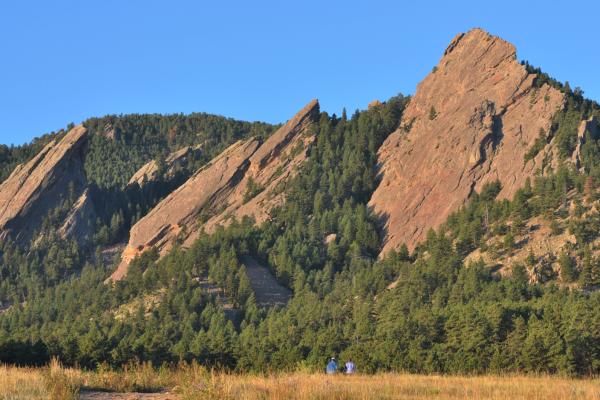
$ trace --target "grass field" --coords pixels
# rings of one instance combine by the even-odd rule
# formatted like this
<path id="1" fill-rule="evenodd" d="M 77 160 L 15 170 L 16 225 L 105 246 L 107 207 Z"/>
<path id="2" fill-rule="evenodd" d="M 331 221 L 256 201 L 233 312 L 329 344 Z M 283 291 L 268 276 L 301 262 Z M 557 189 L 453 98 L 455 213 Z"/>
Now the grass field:
<path id="1" fill-rule="evenodd" d="M 197 365 L 186 365 L 171 369 L 164 368 L 156 370 L 147 365 L 136 365 L 117 372 L 101 368 L 97 371 L 91 372 L 63 368 L 55 362 L 48 367 L 35 369 L 0 366 L 0 399 L 12 400 L 23 399 L 107 399 L 238 399 L 242 400 L 259 399 L 419 399 L 592 399 L 600 399 L 600 379 L 587 379 L 581 380 L 547 376 L 479 376 L 473 377 L 451 376 L 433 376 L 402 374 L 390 374 L 342 376 L 326 376 L 321 374 L 295 373 L 263 376 L 211 373 Z M 147 392 L 134 395 L 120 395 L 127 392 Z"/>

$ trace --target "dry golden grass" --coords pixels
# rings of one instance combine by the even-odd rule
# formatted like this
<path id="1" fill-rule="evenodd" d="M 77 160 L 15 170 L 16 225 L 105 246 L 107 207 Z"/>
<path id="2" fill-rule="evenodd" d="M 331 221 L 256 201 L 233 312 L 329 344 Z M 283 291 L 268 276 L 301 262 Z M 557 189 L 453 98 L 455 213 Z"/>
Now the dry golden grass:
<path id="1" fill-rule="evenodd" d="M 412 400 L 433 399 L 444 400 L 467 399 L 508 399 L 523 400 L 600 399 L 600 379 L 573 379 L 549 376 L 477 376 L 473 377 L 451 376 L 434 376 L 399 374 L 358 375 L 350 376 L 327 376 L 322 374 L 296 373 L 263 376 L 257 375 L 236 375 L 210 372 L 196 364 L 167 368 L 153 369 L 149 364 L 136 364 L 117 372 L 102 367 L 93 372 L 63 368 L 54 361 L 49 367 L 39 369 L 0 367 L 0 399 L 77 399 L 80 391 L 90 394 L 89 390 L 120 392 L 145 392 L 166 389 L 173 393 L 163 398 L 186 400 L 198 399 L 275 400 L 284 399 L 313 400 L 325 399 L 331 400 L 408 399 Z M 113 398 L 110 393 L 101 398 Z"/>
<path id="2" fill-rule="evenodd" d="M 600 399 L 600 380 L 577 380 L 554 377 L 533 377 L 515 376 L 499 377 L 491 376 L 469 377 L 431 376 L 400 374 L 383 374 L 372 376 L 337 376 L 333 377 L 311 374 L 291 374 L 270 377 L 217 375 L 213 377 L 211 388 L 213 398 L 249 400 L 260 399 L 341 399 L 347 400 L 388 399 L 409 399 L 413 400 L 430 399 L 448 400 L 461 399 L 521 399 L 525 400 L 568 399 Z"/>
<path id="3" fill-rule="evenodd" d="M 23 368 L 17 368 L 0 366 L 0 399 L 5 400 L 14 400 L 37 399 L 44 398 L 47 392 L 45 386 L 45 382 L 43 377 L 39 370 Z"/>
<path id="4" fill-rule="evenodd" d="M 68 400 L 77 399 L 80 388 L 82 384 L 80 371 L 73 369 L 63 368 L 57 361 L 52 361 L 50 365 L 45 368 L 20 368 L 0 365 L 0 400 L 22 400 L 35 399 Z"/>
<path id="5" fill-rule="evenodd" d="M 42 374 L 44 378 L 47 397 L 52 400 L 76 400 L 79 396 L 79 391 L 82 384 L 81 375 L 79 370 L 67 368 L 63 368 L 57 360 L 53 359 L 48 367 L 43 370 Z"/>
<path id="6" fill-rule="evenodd" d="M 87 391 L 135 392 L 144 393 L 152 393 L 166 391 L 177 394 L 177 398 L 184 399 L 204 399 L 212 397 L 207 397 L 208 389 L 212 387 L 213 376 L 203 367 L 196 363 L 188 364 L 181 364 L 173 368 L 162 367 L 155 369 L 148 363 L 128 365 L 118 372 L 102 366 L 94 372 L 80 372 L 81 387 Z M 172 399 L 170 395 L 165 398 Z"/>

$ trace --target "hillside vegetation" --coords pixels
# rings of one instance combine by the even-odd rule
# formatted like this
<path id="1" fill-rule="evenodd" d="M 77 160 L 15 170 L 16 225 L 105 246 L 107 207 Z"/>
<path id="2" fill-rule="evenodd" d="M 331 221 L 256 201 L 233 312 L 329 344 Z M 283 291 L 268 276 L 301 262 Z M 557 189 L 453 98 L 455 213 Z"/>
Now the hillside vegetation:
<path id="1" fill-rule="evenodd" d="M 600 372 L 600 138 L 588 129 L 578 133 L 581 123 L 600 116 L 599 104 L 585 99 L 581 90 L 560 84 L 541 72 L 534 78 L 518 65 L 532 87 L 546 84 L 565 105 L 548 122 L 549 130 L 530 146 L 519 166 L 533 159 L 543 163 L 510 198 L 502 197 L 503 182 L 490 180 L 480 185 L 470 185 L 468 194 L 443 223 L 430 230 L 413 246 L 401 245 L 382 255 L 387 233 L 381 217 L 368 206 L 382 178 L 381 149 L 391 134 L 402 139 L 401 121 L 412 100 L 400 95 L 353 113 L 329 114 L 316 108 L 307 128 L 311 139 L 285 155 L 291 159 L 305 149 L 307 155 L 268 195 L 285 195 L 258 225 L 252 218 L 228 219 L 228 225 L 208 234 L 200 228 L 189 244 L 185 225 L 179 221 L 157 221 L 158 233 L 170 231 L 171 251 L 160 253 L 155 235 L 136 248 L 124 280 L 106 282 L 119 260 L 110 258 L 128 243 L 130 228 L 187 180 L 194 170 L 206 165 L 233 141 L 251 136 L 269 137 L 275 127 L 260 123 L 245 123 L 202 114 L 187 116 L 118 116 L 89 120 L 87 147 L 77 153 L 86 175 L 79 186 L 67 185 L 55 207 L 46 214 L 31 240 L 21 240 L 7 230 L 0 243 L 0 362 L 23 365 L 44 365 L 53 357 L 65 366 L 109 370 L 137 363 L 151 363 L 156 367 L 187 363 L 225 373 L 321 371 L 329 357 L 354 361 L 362 373 L 466 374 L 553 374 L 572 377 L 595 377 Z M 203 152 L 174 175 L 162 174 L 152 184 L 127 186 L 133 172 L 154 158 L 160 168 L 165 154 L 187 145 L 202 146 Z M 88 193 L 96 216 L 81 218 L 91 237 L 83 243 L 56 233 L 79 199 L 78 190 Z M 254 260 L 276 279 L 285 305 L 263 302 L 252 273 L 246 271 L 244 260 Z M 240 183 L 246 173 L 260 175 L 260 163 L 252 165 L 243 158 L 218 196 Z M 27 159 L 33 150 L 11 148 L 3 169 Z M 212 211 L 187 204 L 193 212 L 190 226 L 203 226 Z M 382 375 L 396 384 L 395 390 L 424 394 L 412 388 L 404 375 Z M 261 387 L 260 378 L 224 377 L 230 386 Z M 249 178 L 240 208 L 264 190 Z M 330 384 L 324 377 L 300 376 L 313 391 Z M 451 398 L 463 378 L 446 378 L 450 389 L 440 391 L 441 398 Z M 488 102 L 475 121 L 494 121 L 492 108 Z M 260 153 L 261 160 L 273 160 L 286 143 Z M 430 134 L 441 115 L 433 113 L 422 122 Z M 346 380 L 360 394 L 362 377 Z M 473 394 L 484 396 L 487 377 L 480 380 L 482 386 Z M 481 143 L 492 147 L 495 139 L 484 136 Z M 272 171 L 270 184 L 284 171 Z M 475 166 L 483 163 L 478 150 Z"/>

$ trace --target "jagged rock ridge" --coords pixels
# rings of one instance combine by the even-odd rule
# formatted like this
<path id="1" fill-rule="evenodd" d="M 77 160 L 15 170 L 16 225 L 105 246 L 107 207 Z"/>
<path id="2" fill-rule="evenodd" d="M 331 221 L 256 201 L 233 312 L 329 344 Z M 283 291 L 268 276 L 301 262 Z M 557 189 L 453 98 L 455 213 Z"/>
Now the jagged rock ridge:
<path id="1" fill-rule="evenodd" d="M 171 248 L 176 240 L 181 240 L 188 246 L 203 229 L 210 233 L 217 225 L 226 225 L 234 218 L 239 219 L 245 216 L 253 216 L 259 223 L 268 218 L 269 211 L 284 199 L 284 187 L 286 179 L 293 174 L 299 164 L 306 158 L 308 145 L 315 139 L 310 127 L 316 121 L 319 111 L 319 103 L 314 99 L 263 143 L 256 139 L 252 138 L 235 143 L 199 170 L 181 186 L 169 195 L 132 227 L 128 244 L 123 253 L 121 263 L 109 279 L 116 281 L 125 276 L 130 261 L 136 256 L 154 246 L 163 255 Z"/>
<path id="2" fill-rule="evenodd" d="M 549 132 L 554 114 L 564 106 L 564 94 L 548 85 L 535 87 L 535 74 L 531 74 L 517 61 L 515 48 L 511 44 L 480 29 L 475 29 L 458 36 L 450 43 L 438 65 L 419 85 L 404 114 L 399 129 L 388 137 L 378 152 L 381 180 L 369 203 L 372 210 L 381 219 L 385 233 L 382 254 L 405 242 L 412 249 L 425 235 L 428 230 L 443 223 L 451 213 L 464 204 L 474 190 L 479 191 L 484 184 L 498 179 L 504 185 L 499 198 L 510 198 L 542 165 L 552 143 L 531 160 L 525 162 L 525 155 L 541 132 Z"/>
<path id="3" fill-rule="evenodd" d="M 173 177 L 178 169 L 183 168 L 188 163 L 190 158 L 201 152 L 201 146 L 186 146 L 168 155 L 164 161 L 164 177 L 168 179 Z M 129 186 L 137 183 L 141 188 L 148 183 L 158 179 L 161 172 L 158 162 L 155 160 L 151 160 L 140 168 L 129 180 L 128 185 Z"/>
<path id="4" fill-rule="evenodd" d="M 600 135 L 600 129 L 597 118 L 593 116 L 586 120 L 581 121 L 577 134 L 577 138 L 576 147 L 571 157 L 571 161 L 576 168 L 579 169 L 581 168 L 581 151 L 582 147 L 585 143 L 586 139 L 586 134 L 589 134 L 592 139 L 597 139 Z"/>
<path id="5" fill-rule="evenodd" d="M 54 140 L 47 145 L 29 162 L 17 166 L 10 176 L 0 186 L 0 238 L 5 238 L 10 235 L 15 240 L 24 243 L 31 239 L 47 212 L 57 206 L 62 200 L 65 194 L 71 190 L 77 196 L 81 196 L 85 189 L 86 183 L 82 162 L 83 148 L 86 141 L 86 129 L 81 125 L 73 128 L 60 140 Z M 82 234 L 82 229 L 75 229 L 77 213 L 73 213 L 62 232 L 66 237 L 75 232 Z M 88 200 L 83 200 L 77 203 L 81 208 Z M 86 214 L 89 215 L 90 209 L 86 205 Z"/>
<path id="6" fill-rule="evenodd" d="M 73 205 L 64 222 L 58 230 L 59 236 L 64 239 L 73 238 L 81 246 L 85 246 L 91 241 L 94 228 L 93 224 L 97 216 L 88 188 L 86 188 Z"/>

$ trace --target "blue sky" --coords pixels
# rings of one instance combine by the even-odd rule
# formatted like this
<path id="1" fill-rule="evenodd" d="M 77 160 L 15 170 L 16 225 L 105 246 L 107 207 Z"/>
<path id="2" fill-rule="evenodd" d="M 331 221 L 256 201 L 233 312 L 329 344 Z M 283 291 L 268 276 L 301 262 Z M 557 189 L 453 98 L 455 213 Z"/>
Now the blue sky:
<path id="1" fill-rule="evenodd" d="M 344 106 L 350 111 L 365 107 L 373 99 L 386 99 L 399 93 L 412 94 L 417 84 L 437 62 L 449 41 L 459 32 L 475 27 L 481 27 L 517 45 L 519 59 L 527 59 L 561 81 L 568 80 L 572 87 L 580 86 L 588 97 L 600 100 L 600 41 L 598 37 L 598 18 L 600 7 L 593 1 L 511 1 L 493 2 L 471 1 L 408 2 L 394 1 L 243 1 L 63 0 L 43 1 L 11 0 L 0 4 L 0 143 L 22 143 L 42 134 L 91 117 L 117 113 L 164 113 L 204 111 L 242 119 L 283 122 L 312 98 L 319 98 L 323 110 L 339 113 Z"/>

